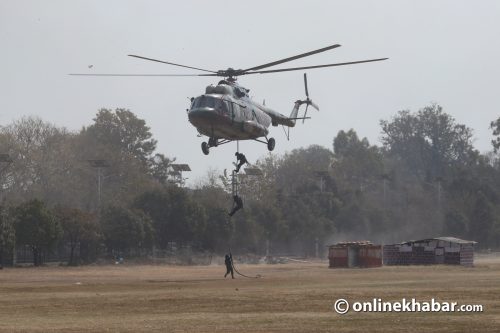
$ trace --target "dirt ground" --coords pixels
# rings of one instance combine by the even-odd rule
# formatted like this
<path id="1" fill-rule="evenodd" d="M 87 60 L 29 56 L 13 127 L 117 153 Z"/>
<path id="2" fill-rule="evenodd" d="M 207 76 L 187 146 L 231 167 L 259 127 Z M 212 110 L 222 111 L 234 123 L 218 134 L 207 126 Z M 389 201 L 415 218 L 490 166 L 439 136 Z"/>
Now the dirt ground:
<path id="1" fill-rule="evenodd" d="M 176 266 L 129 265 L 76 267 L 8 268 L 0 271 L 0 332 L 406 332 L 500 332 L 500 258 L 491 256 L 476 258 L 476 267 L 436 266 L 386 267 L 367 269 L 327 269 L 327 262 L 278 264 L 274 265 L 238 265 L 239 271 L 247 275 L 262 275 L 257 279 L 238 278 L 234 280 L 223 278 L 225 268 L 219 265 L 182 267 Z M 480 313 L 382 313 L 350 312 L 344 315 L 337 314 L 332 307 L 339 297 L 354 302 L 370 301 L 374 298 L 390 301 L 415 298 L 422 301 L 438 300 L 468 304 L 481 304 L 485 309 Z"/>

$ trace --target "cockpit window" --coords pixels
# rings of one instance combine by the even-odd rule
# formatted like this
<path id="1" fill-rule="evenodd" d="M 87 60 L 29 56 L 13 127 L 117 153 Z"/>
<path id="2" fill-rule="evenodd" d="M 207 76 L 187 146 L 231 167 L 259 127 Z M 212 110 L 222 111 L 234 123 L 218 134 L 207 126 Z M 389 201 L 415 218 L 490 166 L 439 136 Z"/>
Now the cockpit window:
<path id="1" fill-rule="evenodd" d="M 206 107 L 209 108 L 213 108 L 215 109 L 222 114 L 228 114 L 230 113 L 230 109 L 229 102 L 225 101 L 220 98 L 218 98 L 210 96 L 200 96 L 195 99 L 192 103 L 191 109 Z"/>
<path id="2" fill-rule="evenodd" d="M 210 96 L 200 96 L 195 99 L 193 103 L 192 108 L 197 108 L 206 107 L 213 108 L 217 108 L 221 100 Z"/>

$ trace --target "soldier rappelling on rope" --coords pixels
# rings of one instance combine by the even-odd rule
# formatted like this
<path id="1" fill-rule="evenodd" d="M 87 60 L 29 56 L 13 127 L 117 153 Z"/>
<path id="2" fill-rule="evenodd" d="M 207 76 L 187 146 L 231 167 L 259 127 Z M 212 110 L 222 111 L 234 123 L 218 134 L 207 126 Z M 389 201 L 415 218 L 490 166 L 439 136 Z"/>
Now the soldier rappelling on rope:
<path id="1" fill-rule="evenodd" d="M 249 164 L 244 154 L 237 152 L 236 151 L 235 155 L 237 159 L 237 162 L 235 172 L 238 173 L 241 167 L 242 166 L 246 163 L 247 164 Z"/>
<path id="2" fill-rule="evenodd" d="M 233 197 L 233 206 L 231 212 L 228 213 L 228 215 L 232 217 L 237 211 L 243 208 L 243 202 L 241 198 L 236 193 Z"/>
<path id="3" fill-rule="evenodd" d="M 243 202 L 241 198 L 238 193 L 238 183 L 237 174 L 242 165 L 248 162 L 244 154 L 240 153 L 238 150 L 235 154 L 238 164 L 234 163 L 236 167 L 236 169 L 232 171 L 231 179 L 232 191 L 233 202 L 231 211 L 227 214 L 231 217 L 239 210 L 243 208 Z"/>
<path id="4" fill-rule="evenodd" d="M 232 175 L 232 189 L 233 203 L 231 211 L 227 214 L 231 217 L 239 210 L 243 208 L 243 203 L 242 199 L 238 194 L 238 182 L 236 172 L 237 171 L 233 170 Z"/>

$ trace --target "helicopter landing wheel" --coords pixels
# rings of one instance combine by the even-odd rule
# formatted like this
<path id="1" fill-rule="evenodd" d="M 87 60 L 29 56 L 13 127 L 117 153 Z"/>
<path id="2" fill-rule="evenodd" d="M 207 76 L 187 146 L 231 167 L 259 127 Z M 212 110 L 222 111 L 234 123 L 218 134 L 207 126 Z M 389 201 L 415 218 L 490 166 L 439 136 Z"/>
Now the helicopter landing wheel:
<path id="1" fill-rule="evenodd" d="M 206 155 L 210 154 L 209 153 L 209 146 L 207 142 L 202 142 L 201 146 L 202 152 Z"/>
<path id="2" fill-rule="evenodd" d="M 270 138 L 267 143 L 267 147 L 269 151 L 273 151 L 275 147 L 275 140 L 274 138 Z"/>
<path id="3" fill-rule="evenodd" d="M 218 143 L 216 138 L 209 138 L 208 142 L 208 146 L 211 147 L 215 147 L 219 144 Z"/>

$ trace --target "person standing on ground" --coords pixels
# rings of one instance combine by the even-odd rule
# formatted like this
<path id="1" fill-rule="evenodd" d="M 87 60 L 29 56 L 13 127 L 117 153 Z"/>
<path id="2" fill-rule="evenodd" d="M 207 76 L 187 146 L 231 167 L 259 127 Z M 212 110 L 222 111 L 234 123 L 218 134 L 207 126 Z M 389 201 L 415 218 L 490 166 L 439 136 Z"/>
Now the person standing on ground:
<path id="1" fill-rule="evenodd" d="M 233 280 L 234 278 L 233 268 L 232 259 L 232 255 L 230 254 L 226 254 L 225 256 L 225 260 L 226 270 L 227 270 L 224 276 L 226 279 L 226 276 L 230 273 Z"/>

